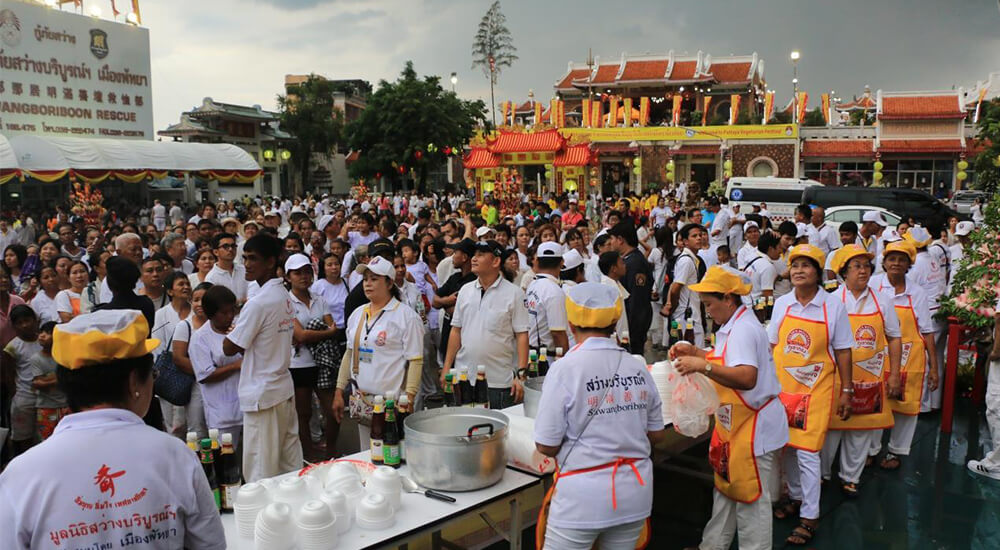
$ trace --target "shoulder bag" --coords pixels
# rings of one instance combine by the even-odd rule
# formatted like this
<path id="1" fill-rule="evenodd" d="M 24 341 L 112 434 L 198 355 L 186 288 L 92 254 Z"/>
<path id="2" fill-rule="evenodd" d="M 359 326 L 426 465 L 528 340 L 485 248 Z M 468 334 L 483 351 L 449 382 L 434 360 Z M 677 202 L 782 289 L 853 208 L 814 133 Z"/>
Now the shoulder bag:
<path id="1" fill-rule="evenodd" d="M 193 376 L 178 369 L 173 360 L 172 353 L 172 344 L 173 336 L 171 335 L 165 350 L 155 359 L 154 368 L 157 372 L 157 376 L 154 381 L 154 393 L 176 406 L 185 406 L 190 402 L 192 386 L 195 380 Z M 186 319 L 184 323 L 188 325 L 189 335 L 192 331 L 190 323 Z"/>

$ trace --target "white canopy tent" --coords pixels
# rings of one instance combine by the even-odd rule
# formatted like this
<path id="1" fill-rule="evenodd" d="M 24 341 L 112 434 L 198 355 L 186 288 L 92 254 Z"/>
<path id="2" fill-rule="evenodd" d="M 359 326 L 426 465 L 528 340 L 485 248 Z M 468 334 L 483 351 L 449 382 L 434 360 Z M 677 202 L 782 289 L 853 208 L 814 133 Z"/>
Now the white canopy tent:
<path id="1" fill-rule="evenodd" d="M 18 166 L 15 153 L 8 139 L 2 134 L 0 134 L 0 170 L 5 171 L 11 171 L 16 170 Z"/>

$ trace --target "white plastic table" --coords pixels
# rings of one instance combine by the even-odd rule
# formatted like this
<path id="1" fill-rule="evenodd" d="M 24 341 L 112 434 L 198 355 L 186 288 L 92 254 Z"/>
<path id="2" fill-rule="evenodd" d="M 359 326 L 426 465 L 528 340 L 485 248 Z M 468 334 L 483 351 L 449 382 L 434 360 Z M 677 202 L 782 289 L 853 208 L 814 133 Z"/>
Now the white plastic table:
<path id="1" fill-rule="evenodd" d="M 521 546 L 521 498 L 524 492 L 540 483 L 540 478 L 506 467 L 501 481 L 491 487 L 471 492 L 448 492 L 447 494 L 457 499 L 457 503 L 448 503 L 425 497 L 421 494 L 403 493 L 400 510 L 396 513 L 394 525 L 387 529 L 376 531 L 365 530 L 353 523 L 349 531 L 340 536 L 339 543 L 336 548 L 346 550 L 401 547 L 411 541 L 431 535 L 435 548 L 448 543 L 441 540 L 441 530 L 450 524 L 473 514 L 479 514 L 486 523 L 508 541 L 512 550 L 519 550 Z M 235 550 L 254 550 L 254 540 L 239 537 L 233 514 L 222 514 L 222 520 L 228 547 Z M 487 506 L 502 501 L 508 502 L 511 514 L 508 529 L 503 530 L 482 510 Z M 369 452 L 365 451 L 344 458 L 365 461 L 369 461 Z M 409 476 L 409 468 L 404 464 L 399 470 L 402 475 Z M 296 473 L 283 474 L 279 478 L 298 474 Z"/>

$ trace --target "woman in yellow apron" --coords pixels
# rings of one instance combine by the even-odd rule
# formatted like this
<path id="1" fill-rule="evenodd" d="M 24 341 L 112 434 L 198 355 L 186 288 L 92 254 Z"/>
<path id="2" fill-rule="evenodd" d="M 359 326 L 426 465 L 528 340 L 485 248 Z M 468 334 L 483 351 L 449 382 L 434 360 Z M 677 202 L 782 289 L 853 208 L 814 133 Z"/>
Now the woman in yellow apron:
<path id="1" fill-rule="evenodd" d="M 771 548 L 772 542 L 771 495 L 777 483 L 778 460 L 781 450 L 788 442 L 788 429 L 784 410 L 777 398 L 780 390 L 765 330 L 753 313 L 743 305 L 741 297 L 749 293 L 751 285 L 744 282 L 740 274 L 720 266 L 712 266 L 701 282 L 691 286 L 691 290 L 699 292 L 707 313 L 719 325 L 714 350 L 701 350 L 688 343 L 679 343 L 673 346 L 670 353 L 677 371 L 685 375 L 694 372 L 704 373 L 713 383 L 720 399 L 709 451 L 709 459 L 714 471 L 715 486 L 712 516 L 704 529 L 700 549 L 724 550 L 729 549 L 737 532 L 741 548 Z"/>
<path id="2" fill-rule="evenodd" d="M 794 545 L 805 545 L 812 538 L 818 525 L 821 469 L 820 453 L 833 413 L 847 421 L 851 413 L 851 397 L 853 392 L 851 352 L 854 342 L 847 313 L 841 301 L 820 288 L 826 255 L 812 244 L 795 245 L 789 252 L 789 273 L 794 290 L 776 301 L 768 332 L 779 381 L 782 387 L 780 398 L 786 409 L 789 428 L 789 443 L 784 456 L 784 472 L 791 501 L 780 503 L 774 514 L 781 520 L 798 512 L 800 522 L 785 542 Z M 836 394 L 834 380 L 839 375 L 843 388 Z"/>
<path id="3" fill-rule="evenodd" d="M 536 548 L 548 550 L 589 549 L 596 543 L 602 548 L 627 549 L 645 546 L 649 539 L 648 519 L 652 506 L 653 490 L 651 445 L 663 439 L 665 432 L 659 395 L 644 362 L 633 357 L 610 337 L 623 310 L 623 303 L 615 289 L 599 283 L 582 283 L 566 290 L 567 320 L 578 344 L 563 358 L 553 364 L 546 377 L 535 423 L 534 439 L 539 452 L 557 458 L 559 466 L 553 484 L 543 503 L 536 530 Z"/>
<path id="4" fill-rule="evenodd" d="M 918 285 L 908 283 L 906 275 L 916 258 L 916 249 L 910 241 L 901 240 L 886 244 L 883 256 L 883 265 L 885 272 L 873 278 L 871 286 L 894 297 L 894 306 L 900 322 L 902 349 L 900 362 L 901 366 L 901 394 L 889 401 L 894 417 L 894 425 L 891 432 L 887 453 L 879 464 L 881 468 L 888 470 L 899 469 L 900 457 L 908 455 L 915 429 L 924 387 L 924 376 L 929 375 L 927 388 L 932 390 L 937 388 L 939 381 L 934 329 L 931 319 L 926 293 Z M 881 436 L 873 442 L 872 449 L 876 455 L 881 446 Z M 930 368 L 927 367 L 929 357 Z"/>
<path id="5" fill-rule="evenodd" d="M 823 478 L 830 480 L 832 465 L 840 446 L 840 483 L 842 491 L 848 496 L 856 496 L 859 482 L 873 437 L 880 437 L 882 429 L 893 427 L 893 416 L 888 399 L 898 397 L 900 390 L 900 361 L 902 349 L 900 327 L 891 296 L 868 287 L 873 268 L 873 255 L 857 244 L 849 244 L 837 250 L 829 267 L 845 282 L 835 293 L 847 310 L 855 343 L 852 354 L 854 390 L 851 417 L 845 421 L 836 416 L 832 418 L 821 455 Z M 842 384 L 835 378 L 835 390 L 839 393 Z"/>

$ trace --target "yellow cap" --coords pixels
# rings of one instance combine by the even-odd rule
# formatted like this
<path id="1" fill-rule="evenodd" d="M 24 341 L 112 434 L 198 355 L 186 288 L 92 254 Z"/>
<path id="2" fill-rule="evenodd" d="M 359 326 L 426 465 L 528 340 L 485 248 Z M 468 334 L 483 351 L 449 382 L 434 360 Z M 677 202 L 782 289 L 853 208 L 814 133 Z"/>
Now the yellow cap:
<path id="1" fill-rule="evenodd" d="M 916 253 L 916 248 L 912 241 L 908 240 L 901 240 L 886 244 L 883 254 L 883 258 L 894 252 L 906 254 L 911 263 L 915 262 L 917 251 Z"/>
<path id="2" fill-rule="evenodd" d="M 800 244 L 789 249 L 788 260 L 789 265 L 798 257 L 804 257 L 809 258 L 817 262 L 818 266 L 822 270 L 825 264 L 825 255 L 821 249 L 809 244 Z"/>
<path id="3" fill-rule="evenodd" d="M 870 261 L 875 256 L 870 253 L 864 248 L 856 244 L 852 243 L 845 246 L 839 249 L 835 253 L 831 262 L 831 268 L 835 273 L 839 273 L 842 268 L 853 258 L 861 256 L 867 257 Z"/>
<path id="4" fill-rule="evenodd" d="M 568 322 L 575 326 L 586 328 L 604 328 L 615 324 L 622 315 L 623 307 L 623 302 L 618 290 L 606 284 L 588 282 L 579 284 L 567 289 L 565 302 Z"/>
<path id="5" fill-rule="evenodd" d="M 695 292 L 716 293 L 744 295 L 749 294 L 751 290 L 751 285 L 744 282 L 740 275 L 729 270 L 721 266 L 716 265 L 709 268 L 700 282 L 689 286 L 690 290 Z"/>
<path id="6" fill-rule="evenodd" d="M 52 356 L 58 364 L 71 370 L 118 360 L 139 357 L 149 354 L 159 346 L 160 340 L 148 338 L 149 326 L 145 316 L 137 310 L 100 310 L 89 314 L 80 315 L 67 323 L 56 325 L 53 334 Z"/>

